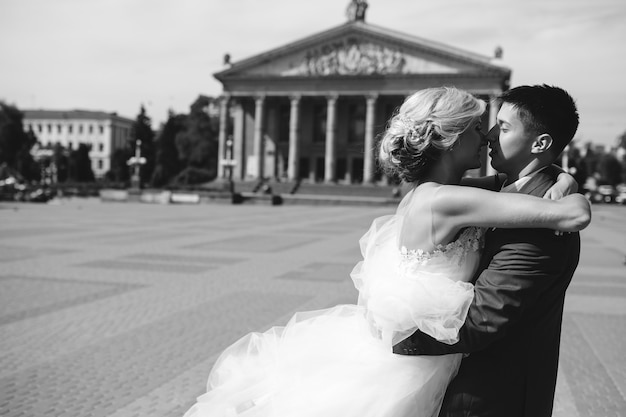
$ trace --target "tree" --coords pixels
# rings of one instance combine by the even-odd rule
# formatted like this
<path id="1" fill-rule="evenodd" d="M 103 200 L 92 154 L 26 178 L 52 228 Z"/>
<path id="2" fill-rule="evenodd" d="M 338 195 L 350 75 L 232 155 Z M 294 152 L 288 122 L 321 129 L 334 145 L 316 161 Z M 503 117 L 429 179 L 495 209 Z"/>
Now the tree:
<path id="1" fill-rule="evenodd" d="M 105 178 L 109 181 L 120 183 L 128 183 L 130 179 L 130 169 L 127 162 L 132 156 L 132 150 L 128 147 L 123 148 L 119 148 L 114 151 L 111 157 L 111 163 L 109 171 L 105 174 Z"/>
<path id="2" fill-rule="evenodd" d="M 584 164 L 585 170 L 588 175 L 591 176 L 595 175 L 598 171 L 599 156 L 594 152 L 591 141 L 585 145 L 585 151 L 584 156 L 582 159 L 582 164 Z"/>
<path id="3" fill-rule="evenodd" d="M 64 182 L 68 180 L 69 176 L 69 154 L 68 150 L 63 147 L 60 143 L 56 143 L 53 147 L 53 155 L 52 160 L 54 164 L 56 172 L 56 182 Z"/>
<path id="4" fill-rule="evenodd" d="M 626 150 L 626 132 L 623 132 L 618 138 L 617 146 L 618 148 L 622 148 Z"/>
<path id="5" fill-rule="evenodd" d="M 601 156 L 598 163 L 598 171 L 600 175 L 600 179 L 602 183 L 609 184 L 614 186 L 620 183 L 622 179 L 621 176 L 622 167 L 620 162 L 614 154 L 608 153 Z"/>
<path id="6" fill-rule="evenodd" d="M 577 182 L 579 187 L 579 191 L 584 191 L 584 186 L 588 177 L 587 167 L 582 157 L 580 149 L 574 146 L 570 146 L 568 153 L 568 162 L 570 173 Z"/>
<path id="7" fill-rule="evenodd" d="M 70 180 L 78 182 L 92 182 L 96 180 L 91 166 L 91 161 L 89 154 L 91 146 L 83 143 L 80 143 L 77 149 L 70 151 L 68 163 L 68 176 Z"/>
<path id="8" fill-rule="evenodd" d="M 218 149 L 217 139 L 218 131 L 217 127 L 219 122 L 209 116 L 205 109 L 214 101 L 211 97 L 201 96 L 191 105 L 190 113 L 186 122 L 185 130 L 179 133 L 176 138 L 176 146 L 180 157 L 186 166 L 186 170 L 192 170 L 194 175 L 186 175 L 184 170 L 177 178 L 183 183 L 186 184 L 197 182 L 206 182 L 215 178 L 217 174 Z"/>
<path id="9" fill-rule="evenodd" d="M 32 131 L 25 132 L 23 125 L 23 114 L 19 111 L 17 107 L 0 102 L 0 165 L 4 164 L 16 170 L 27 180 L 39 180 L 40 171 L 30 152 L 37 141 L 36 137 Z"/>
<path id="10" fill-rule="evenodd" d="M 176 136 L 185 129 L 187 116 L 182 114 L 176 115 L 172 112 L 170 112 L 167 120 L 155 142 L 156 156 L 155 168 L 151 180 L 152 185 L 156 187 L 161 187 L 165 185 L 179 173 L 183 169 L 184 165 L 180 158 L 176 144 Z"/>
<path id="11" fill-rule="evenodd" d="M 37 138 L 33 131 L 29 129 L 26 133 L 26 139 L 24 144 L 18 152 L 16 160 L 16 168 L 27 180 L 40 181 L 41 179 L 41 170 L 39 164 L 35 160 L 31 152 L 32 148 L 37 142 Z"/>
<path id="12" fill-rule="evenodd" d="M 151 126 L 151 119 L 146 115 L 145 107 L 141 105 L 139 113 L 132 127 L 132 133 L 130 146 L 133 155 L 135 153 L 136 143 L 136 139 L 141 140 L 141 156 L 146 158 L 146 163 L 142 165 L 140 170 L 141 182 L 145 184 L 151 179 L 155 164 L 155 157 L 154 140 L 155 134 Z"/>
<path id="13" fill-rule="evenodd" d="M 622 178 L 622 183 L 626 183 L 626 131 L 618 137 L 617 146 L 617 156 L 622 168 L 622 173 L 621 180 Z"/>

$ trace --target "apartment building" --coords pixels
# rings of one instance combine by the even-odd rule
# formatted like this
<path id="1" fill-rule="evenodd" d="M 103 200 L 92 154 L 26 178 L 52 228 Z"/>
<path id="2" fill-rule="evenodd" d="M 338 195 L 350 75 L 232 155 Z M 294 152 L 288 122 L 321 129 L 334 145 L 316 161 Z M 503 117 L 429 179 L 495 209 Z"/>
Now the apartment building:
<path id="1" fill-rule="evenodd" d="M 68 149 L 76 149 L 81 142 L 91 146 L 90 156 L 92 164 L 92 169 L 96 178 L 102 178 L 111 167 L 111 158 L 115 150 L 128 146 L 134 120 L 119 116 L 115 113 L 108 113 L 100 111 L 74 110 L 65 111 L 53 110 L 24 110 L 24 129 L 33 131 L 42 147 L 52 146 L 58 143 Z"/>

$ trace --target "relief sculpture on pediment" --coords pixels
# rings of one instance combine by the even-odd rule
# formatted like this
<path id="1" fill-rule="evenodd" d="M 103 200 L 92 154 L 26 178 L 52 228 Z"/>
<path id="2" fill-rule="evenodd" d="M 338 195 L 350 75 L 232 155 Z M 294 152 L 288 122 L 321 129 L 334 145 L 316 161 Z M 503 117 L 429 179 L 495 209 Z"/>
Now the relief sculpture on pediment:
<path id="1" fill-rule="evenodd" d="M 302 62 L 301 62 L 283 75 L 318 76 L 341 75 L 399 74 L 403 72 L 406 61 L 403 53 L 399 50 L 367 42 L 361 42 L 355 39 L 346 39 L 311 50 L 307 52 Z"/>

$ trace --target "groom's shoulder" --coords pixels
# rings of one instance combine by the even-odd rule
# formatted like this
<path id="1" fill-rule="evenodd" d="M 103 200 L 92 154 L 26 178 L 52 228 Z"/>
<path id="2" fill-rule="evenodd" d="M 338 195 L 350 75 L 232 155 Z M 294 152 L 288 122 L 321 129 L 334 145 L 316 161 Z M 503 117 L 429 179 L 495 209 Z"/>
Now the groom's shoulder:
<path id="1" fill-rule="evenodd" d="M 547 255 L 559 256 L 564 253 L 576 249 L 576 242 L 580 242 L 579 232 L 568 232 L 562 233 L 551 229 L 541 228 L 530 228 L 508 229 L 499 228 L 487 231 L 485 238 L 485 253 L 490 253 L 492 256 L 499 252 L 516 252 L 516 256 L 524 253 L 517 250 L 523 247 L 531 247 Z"/>

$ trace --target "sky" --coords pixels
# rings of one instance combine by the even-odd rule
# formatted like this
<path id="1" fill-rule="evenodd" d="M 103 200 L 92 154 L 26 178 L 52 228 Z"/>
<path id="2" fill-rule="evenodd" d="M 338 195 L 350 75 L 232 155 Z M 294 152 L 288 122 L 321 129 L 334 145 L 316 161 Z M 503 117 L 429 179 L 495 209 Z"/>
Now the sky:
<path id="1" fill-rule="evenodd" d="M 155 129 L 167 118 L 168 110 L 186 114 L 192 102 L 200 95 L 219 96 L 223 87 L 212 75 L 223 68 L 223 55 L 229 52 L 233 63 L 345 23 L 349 0 L 0 0 L 0 100 L 22 109 L 93 110 L 112 112 L 134 119 L 143 103 Z M 497 46 L 503 47 L 503 63 L 512 69 L 511 86 L 546 83 L 566 88 L 576 100 L 582 120 L 575 141 L 611 145 L 626 129 L 626 0 L 448 0 L 424 1 L 398 0 L 369 0 L 366 22 L 491 57 Z"/>

